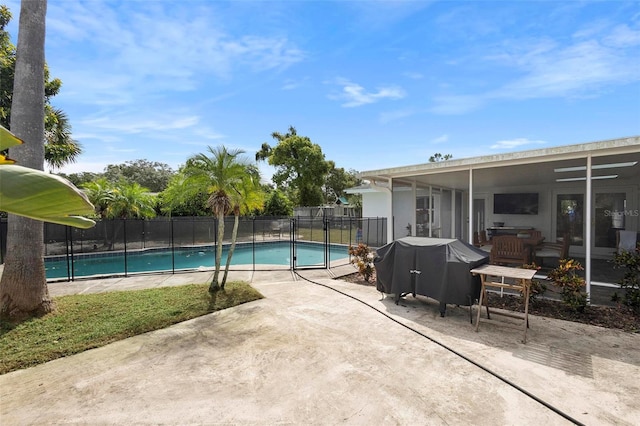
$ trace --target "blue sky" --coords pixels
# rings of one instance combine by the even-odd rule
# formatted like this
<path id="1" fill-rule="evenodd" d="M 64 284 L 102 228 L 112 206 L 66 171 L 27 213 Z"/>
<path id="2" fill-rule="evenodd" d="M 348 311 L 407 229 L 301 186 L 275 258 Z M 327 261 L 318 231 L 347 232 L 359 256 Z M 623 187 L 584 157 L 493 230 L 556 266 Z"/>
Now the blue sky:
<path id="1" fill-rule="evenodd" d="M 640 2 L 613 1 L 498 1 L 395 1 L 385 2 L 363 1 L 100 1 L 48 0 L 46 53 L 51 75 L 64 81 L 61 93 L 51 101 L 70 116 L 74 138 L 81 142 L 85 151 L 76 164 L 62 168 L 62 172 L 101 171 L 107 165 L 143 158 L 177 167 L 189 156 L 206 150 L 207 145 L 244 149 L 251 158 L 264 141 L 273 144 L 272 131 L 285 132 L 290 125 L 322 147 L 326 157 L 345 169 L 366 170 L 423 163 L 436 151 L 459 158 L 640 135 Z M 14 16 L 9 29 L 16 42 L 19 1 L 6 1 Z"/>

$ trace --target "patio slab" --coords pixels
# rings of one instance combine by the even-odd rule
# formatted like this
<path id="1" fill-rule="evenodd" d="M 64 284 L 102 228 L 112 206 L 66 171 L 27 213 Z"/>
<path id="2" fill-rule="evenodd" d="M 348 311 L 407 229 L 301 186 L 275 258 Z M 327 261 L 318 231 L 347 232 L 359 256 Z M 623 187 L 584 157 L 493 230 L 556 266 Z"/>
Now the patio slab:
<path id="1" fill-rule="evenodd" d="M 584 424 L 639 424 L 640 335 L 532 316 L 527 345 L 521 343 L 521 323 L 500 317 L 482 324 L 477 334 L 469 323 L 469 308 L 449 306 L 446 318 L 439 317 L 438 302 L 421 297 L 404 299 L 397 305 L 370 287 L 330 279 L 325 271 L 305 271 L 297 278 L 288 271 L 242 272 L 266 298 L 45 364 L 0 376 L 0 422 L 4 424 L 69 423 L 96 424 L 338 424 L 567 424 L 571 422 L 514 387 L 443 347 L 447 346 Z M 147 286 L 175 285 L 186 276 L 188 282 L 207 281 L 211 272 L 169 276 L 146 276 Z M 84 292 L 122 288 L 117 284 L 84 282 Z M 58 283 L 50 285 L 51 294 L 58 294 L 64 286 L 78 283 Z M 123 286 L 146 285 L 136 278 Z"/>

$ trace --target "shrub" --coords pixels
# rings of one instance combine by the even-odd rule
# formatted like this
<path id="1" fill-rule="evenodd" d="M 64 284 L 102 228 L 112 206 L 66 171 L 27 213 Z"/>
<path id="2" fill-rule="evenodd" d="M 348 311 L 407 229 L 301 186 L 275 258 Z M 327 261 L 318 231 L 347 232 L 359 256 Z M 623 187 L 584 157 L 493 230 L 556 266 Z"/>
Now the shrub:
<path id="1" fill-rule="evenodd" d="M 529 294 L 529 302 L 533 302 L 535 298 L 543 295 L 547 290 L 547 286 L 542 282 L 538 280 L 533 279 L 531 282 Z M 535 262 L 531 264 L 524 264 L 522 267 L 523 269 L 540 270 L 540 266 L 536 266 Z"/>
<path id="2" fill-rule="evenodd" d="M 625 290 L 621 299 L 616 292 L 612 298 L 613 301 L 622 301 L 622 303 L 632 308 L 635 313 L 640 313 L 640 245 L 633 251 L 622 251 L 614 255 L 613 261 L 616 268 L 626 268 L 623 278 L 618 282 L 621 288 Z"/>
<path id="3" fill-rule="evenodd" d="M 585 286 L 585 279 L 577 274 L 577 272 L 584 269 L 580 263 L 573 259 L 560 259 L 559 266 L 548 274 L 547 279 L 551 281 L 560 288 L 563 303 L 574 311 L 578 312 L 582 312 L 586 306 L 587 298 L 587 294 L 583 289 Z"/>
<path id="4" fill-rule="evenodd" d="M 348 251 L 350 256 L 354 256 L 350 261 L 357 266 L 359 273 L 365 281 L 369 282 L 370 279 L 373 274 L 374 270 L 373 263 L 373 253 L 367 245 L 363 243 L 359 243 L 358 246 L 350 246 Z"/>

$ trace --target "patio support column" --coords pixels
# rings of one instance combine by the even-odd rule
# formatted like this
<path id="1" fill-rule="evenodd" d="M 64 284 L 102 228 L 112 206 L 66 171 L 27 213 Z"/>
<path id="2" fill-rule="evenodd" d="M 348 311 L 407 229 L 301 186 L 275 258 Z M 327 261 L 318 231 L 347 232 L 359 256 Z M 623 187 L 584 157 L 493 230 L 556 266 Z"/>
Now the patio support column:
<path id="1" fill-rule="evenodd" d="M 413 236 L 417 236 L 417 220 L 416 216 L 417 204 L 416 206 L 417 200 L 417 186 L 415 180 L 412 184 L 412 203 L 411 226 L 411 235 Z"/>
<path id="2" fill-rule="evenodd" d="M 451 225 L 450 234 L 451 238 L 457 238 L 456 236 L 455 229 L 456 207 L 456 190 L 452 188 L 451 193 Z"/>
<path id="3" fill-rule="evenodd" d="M 473 169 L 471 166 L 469 169 L 469 198 L 468 205 L 469 203 L 468 210 L 468 243 L 473 245 L 473 217 L 472 219 L 473 211 L 473 196 L 474 198 L 473 191 Z"/>
<path id="4" fill-rule="evenodd" d="M 587 303 L 590 304 L 591 295 L 591 247 L 592 213 L 592 159 L 591 154 L 587 154 L 586 177 L 586 187 L 585 225 L 586 223 L 585 229 L 585 275 L 587 298 Z"/>
<path id="5" fill-rule="evenodd" d="M 433 201 L 433 187 L 429 185 L 428 211 L 428 236 L 431 237 L 433 236 L 432 231 L 433 216 L 434 212 Z"/>

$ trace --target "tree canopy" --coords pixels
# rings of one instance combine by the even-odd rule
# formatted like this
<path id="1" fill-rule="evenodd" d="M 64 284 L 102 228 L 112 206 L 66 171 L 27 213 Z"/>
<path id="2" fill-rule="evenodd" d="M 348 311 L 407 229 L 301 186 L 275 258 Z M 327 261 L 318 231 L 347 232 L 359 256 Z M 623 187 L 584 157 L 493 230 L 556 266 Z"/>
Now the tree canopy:
<path id="1" fill-rule="evenodd" d="M 314 206 L 321 205 L 324 199 L 322 189 L 325 179 L 330 167 L 319 145 L 312 143 L 308 137 L 298 135 L 294 127 L 290 126 L 289 131 L 284 134 L 273 132 L 271 136 L 278 142 L 274 148 L 267 143 L 263 143 L 261 149 L 256 154 L 256 160 L 268 160 L 268 163 L 277 169 L 272 178 L 278 188 L 286 192 L 297 206 Z"/>
<path id="2" fill-rule="evenodd" d="M 435 153 L 434 155 L 430 156 L 429 161 L 430 162 L 434 162 L 445 161 L 450 159 L 454 156 L 450 154 L 446 154 L 444 155 L 440 153 Z"/>
<path id="3" fill-rule="evenodd" d="M 107 165 L 102 176 L 113 183 L 122 180 L 132 183 L 136 183 L 152 192 L 161 192 L 166 188 L 174 172 L 169 165 L 164 163 L 151 161 L 144 159 L 128 161 L 122 164 L 113 164 Z"/>
<path id="4" fill-rule="evenodd" d="M 82 152 L 82 145 L 71 137 L 71 127 L 68 117 L 62 110 L 53 107 L 50 103 L 50 98 L 58 94 L 62 85 L 61 79 L 56 78 L 50 79 L 48 68 L 45 62 L 44 69 L 44 116 L 45 130 L 44 137 L 45 161 L 53 168 L 59 168 L 65 164 L 75 161 Z M 16 60 L 16 48 L 11 42 L 9 33 L 5 29 L 12 18 L 10 10 L 4 5 L 0 5 L 0 124 L 7 129 L 11 129 L 10 124 L 11 107 L 13 98 Z"/>
<path id="5" fill-rule="evenodd" d="M 329 169 L 325 182 L 325 202 L 328 203 L 335 202 L 337 199 L 346 195 L 344 191 L 348 188 L 358 185 L 360 182 L 356 176 L 356 172 L 352 170 L 347 171 L 343 168 L 338 168 L 333 161 L 328 161 Z"/>
<path id="6" fill-rule="evenodd" d="M 95 208 L 96 215 L 103 219 L 146 218 L 151 218 L 155 216 L 155 197 L 149 193 L 149 190 L 134 182 L 121 181 L 117 183 L 111 182 L 104 178 L 101 178 L 83 185 L 85 192 Z"/>

